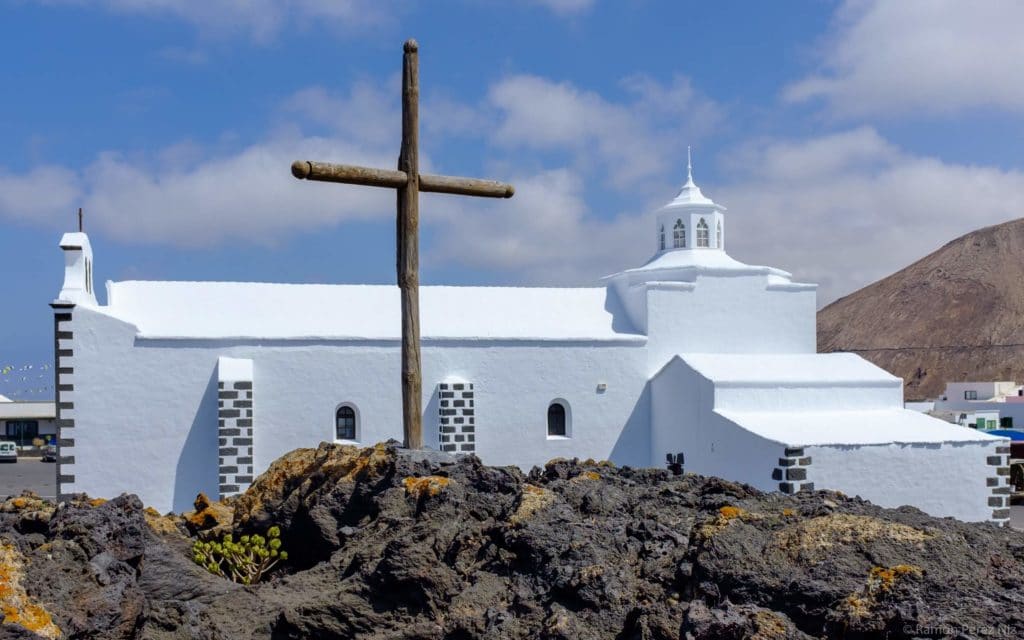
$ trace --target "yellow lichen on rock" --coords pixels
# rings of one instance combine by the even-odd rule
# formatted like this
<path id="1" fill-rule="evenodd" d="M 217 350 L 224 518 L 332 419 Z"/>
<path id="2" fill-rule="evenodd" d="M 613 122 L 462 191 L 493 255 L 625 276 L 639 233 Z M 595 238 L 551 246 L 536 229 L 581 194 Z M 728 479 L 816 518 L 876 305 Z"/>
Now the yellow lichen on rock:
<path id="1" fill-rule="evenodd" d="M 551 505 L 554 501 L 554 494 L 544 488 L 525 483 L 519 505 L 516 510 L 508 520 L 514 525 L 518 525 L 524 522 L 537 512 Z"/>
<path id="2" fill-rule="evenodd" d="M 765 517 L 761 514 L 748 512 L 742 508 L 730 505 L 719 507 L 717 516 L 707 521 L 697 529 L 697 537 L 706 540 L 726 528 L 733 520 L 759 520 Z"/>
<path id="3" fill-rule="evenodd" d="M 872 567 L 869 571 L 867 580 L 861 592 L 848 595 L 841 603 L 836 611 L 848 619 L 862 619 L 868 617 L 881 597 L 890 592 L 894 587 L 899 579 L 908 576 L 921 576 L 923 572 L 921 568 L 914 565 L 899 564 L 891 567 L 878 566 Z"/>
<path id="4" fill-rule="evenodd" d="M 879 591 L 886 592 L 891 590 L 896 582 L 897 578 L 909 575 L 920 576 L 922 572 L 920 568 L 914 565 L 899 564 L 892 567 L 885 567 L 877 566 L 872 568 L 869 573 L 868 588 L 869 591 Z"/>
<path id="5" fill-rule="evenodd" d="M 753 619 L 755 630 L 754 634 L 750 636 L 750 640 L 782 640 L 791 636 L 784 620 L 777 614 L 771 611 L 766 611 L 762 610 L 755 613 Z"/>
<path id="6" fill-rule="evenodd" d="M 323 442 L 317 449 L 301 448 L 288 452 L 273 462 L 269 468 L 255 480 L 246 492 L 236 498 L 233 504 L 236 522 L 244 524 L 252 518 L 267 517 L 267 511 L 284 499 L 287 494 L 297 490 L 301 492 L 304 486 L 342 481 L 359 481 L 384 475 L 394 464 L 394 451 L 386 442 L 365 448 Z"/>
<path id="7" fill-rule="evenodd" d="M 746 512 L 741 508 L 729 505 L 720 508 L 719 511 L 720 516 L 726 520 L 731 520 L 743 516 Z"/>
<path id="8" fill-rule="evenodd" d="M 835 547 L 853 544 L 866 544 L 880 540 L 911 545 L 919 544 L 933 537 L 933 534 L 907 525 L 891 522 L 868 516 L 844 514 L 831 514 L 802 521 L 777 532 L 774 537 L 774 546 L 785 551 L 793 557 L 801 555 L 810 556 L 820 556 L 826 554 Z"/>
<path id="9" fill-rule="evenodd" d="M 23 563 L 17 550 L 7 545 L 0 545 L 0 610 L 3 614 L 3 624 L 12 624 L 21 626 L 44 638 L 53 639 L 62 637 L 60 629 L 54 624 L 50 615 L 44 607 L 31 601 L 21 584 Z"/>
<path id="10" fill-rule="evenodd" d="M 421 477 L 406 477 L 403 481 L 403 485 L 407 494 L 415 496 L 418 499 L 425 497 L 435 497 L 444 491 L 448 486 L 450 482 L 449 478 L 442 476 L 436 476 L 432 475 Z"/>
<path id="11" fill-rule="evenodd" d="M 194 533 L 205 531 L 209 531 L 218 533 L 230 527 L 234 516 L 234 511 L 232 507 L 223 501 L 211 501 L 204 493 L 200 492 L 193 503 L 194 511 L 183 514 L 187 526 Z"/>
<path id="12" fill-rule="evenodd" d="M 104 504 L 108 501 L 103 498 L 95 498 L 88 501 L 89 506 L 93 507 L 97 507 Z"/>
<path id="13" fill-rule="evenodd" d="M 151 530 L 159 534 L 184 534 L 178 525 L 183 521 L 182 517 L 174 514 L 162 515 L 155 509 L 151 507 L 146 507 L 143 512 L 146 521 Z"/>
<path id="14" fill-rule="evenodd" d="M 585 471 L 571 479 L 574 481 L 593 481 L 600 480 L 601 476 L 597 472 L 591 471 Z"/>

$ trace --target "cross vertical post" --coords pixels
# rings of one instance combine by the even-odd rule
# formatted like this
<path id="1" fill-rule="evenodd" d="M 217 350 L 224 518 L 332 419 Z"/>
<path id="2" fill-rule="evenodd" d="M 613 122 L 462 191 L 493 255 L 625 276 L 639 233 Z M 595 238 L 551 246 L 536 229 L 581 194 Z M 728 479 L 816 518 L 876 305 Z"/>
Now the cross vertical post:
<path id="1" fill-rule="evenodd" d="M 397 189 L 397 281 L 400 289 L 402 322 L 401 371 L 403 408 L 403 429 L 406 448 L 422 449 L 422 386 L 419 315 L 418 244 L 419 209 L 418 204 L 419 182 L 418 153 L 418 45 L 412 38 L 404 44 L 402 90 L 402 140 L 397 169 L 407 174 L 406 184 Z"/>
<path id="2" fill-rule="evenodd" d="M 402 319 L 401 378 L 403 409 L 403 429 L 404 443 L 407 448 L 418 449 L 423 447 L 422 420 L 422 374 L 420 341 L 418 256 L 419 192 L 427 192 L 509 199 L 515 193 L 512 185 L 490 180 L 419 173 L 418 150 L 418 45 L 412 38 L 404 44 L 402 88 L 402 137 L 397 170 L 385 170 L 365 167 L 309 161 L 295 161 L 291 168 L 293 176 L 299 179 L 392 188 L 397 191 L 396 242 L 396 260 L 397 282 L 400 290 Z"/>

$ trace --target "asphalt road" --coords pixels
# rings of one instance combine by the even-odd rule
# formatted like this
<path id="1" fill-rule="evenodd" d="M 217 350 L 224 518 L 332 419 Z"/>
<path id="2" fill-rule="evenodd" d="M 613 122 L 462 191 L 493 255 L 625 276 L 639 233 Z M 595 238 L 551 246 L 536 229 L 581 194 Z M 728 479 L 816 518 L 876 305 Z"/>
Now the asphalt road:
<path id="1" fill-rule="evenodd" d="M 19 495 L 23 490 L 28 489 L 34 491 L 44 498 L 55 499 L 56 495 L 56 464 L 52 462 L 43 462 L 33 458 L 20 458 L 17 463 L 0 463 L 0 496 Z"/>
<path id="2" fill-rule="evenodd" d="M 43 498 L 55 499 L 56 483 L 56 463 L 46 463 L 30 458 L 20 458 L 17 463 L 0 463 L 0 496 L 17 495 L 26 489 L 33 490 Z M 1013 505 L 1011 509 L 1011 526 L 1017 529 L 1024 530 L 1024 505 Z"/>

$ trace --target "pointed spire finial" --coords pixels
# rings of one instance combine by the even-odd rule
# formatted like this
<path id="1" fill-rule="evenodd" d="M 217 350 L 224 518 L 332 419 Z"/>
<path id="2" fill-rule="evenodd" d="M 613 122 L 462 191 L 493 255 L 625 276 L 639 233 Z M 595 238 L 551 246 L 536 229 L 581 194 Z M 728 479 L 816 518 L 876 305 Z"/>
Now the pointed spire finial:
<path id="1" fill-rule="evenodd" d="M 691 148 L 689 144 L 687 147 L 687 157 L 688 161 L 687 168 L 688 173 L 687 180 L 690 184 L 693 181 L 692 176 Z"/>
<path id="2" fill-rule="evenodd" d="M 83 221 L 83 211 L 80 206 L 78 209 L 78 228 L 79 232 L 83 232 L 84 228 Z"/>

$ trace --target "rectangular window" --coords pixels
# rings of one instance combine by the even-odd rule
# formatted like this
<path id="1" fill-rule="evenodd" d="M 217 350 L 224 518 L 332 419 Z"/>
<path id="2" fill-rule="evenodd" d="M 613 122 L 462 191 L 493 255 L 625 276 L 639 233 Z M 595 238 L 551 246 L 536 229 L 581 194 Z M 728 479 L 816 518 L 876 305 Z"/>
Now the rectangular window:
<path id="1" fill-rule="evenodd" d="M 965 400 L 977 400 L 977 391 L 971 390 L 967 391 L 965 391 L 964 396 Z"/>
<path id="2" fill-rule="evenodd" d="M 14 441 L 20 446 L 31 446 L 34 439 L 38 437 L 38 421 L 34 420 L 12 420 L 7 422 L 6 427 L 6 435 L 8 439 Z"/>

